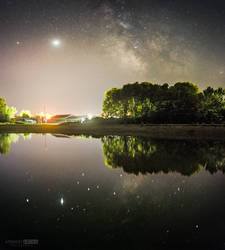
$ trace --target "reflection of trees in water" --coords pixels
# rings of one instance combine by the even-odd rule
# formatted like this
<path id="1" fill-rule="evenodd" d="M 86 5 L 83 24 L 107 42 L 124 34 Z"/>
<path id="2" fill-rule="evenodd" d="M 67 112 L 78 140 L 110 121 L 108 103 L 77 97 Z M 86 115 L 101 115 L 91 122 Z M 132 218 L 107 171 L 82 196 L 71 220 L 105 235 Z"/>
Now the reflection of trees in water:
<path id="1" fill-rule="evenodd" d="M 0 134 L 0 154 L 8 154 L 10 150 L 10 147 L 11 143 L 16 143 L 19 139 L 19 135 L 15 134 Z"/>
<path id="2" fill-rule="evenodd" d="M 225 144 L 224 142 L 210 141 L 205 142 L 193 141 L 170 141 L 154 140 L 143 137 L 122 136 L 124 137 L 112 136 L 106 136 L 102 139 L 103 145 L 103 152 L 105 157 L 106 165 L 115 168 L 122 167 L 125 172 L 137 174 L 156 173 L 162 172 L 166 173 L 173 172 L 177 172 L 189 176 L 199 171 L 202 166 L 211 173 L 217 172 L 219 170 L 225 173 L 225 153 L 224 148 Z"/>
<path id="3" fill-rule="evenodd" d="M 30 133 L 25 133 L 20 135 L 22 136 L 24 140 L 31 140 L 32 136 L 32 134 Z"/>

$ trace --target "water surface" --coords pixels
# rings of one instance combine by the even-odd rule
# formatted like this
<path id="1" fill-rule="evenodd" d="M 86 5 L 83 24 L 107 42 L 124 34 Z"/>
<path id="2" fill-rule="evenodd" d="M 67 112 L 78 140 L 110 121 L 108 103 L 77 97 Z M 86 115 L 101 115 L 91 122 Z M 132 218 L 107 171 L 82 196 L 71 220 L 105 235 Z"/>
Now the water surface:
<path id="1" fill-rule="evenodd" d="M 101 138 L 94 138 L 72 137 L 60 135 L 32 135 L 0 134 L 0 188 L 1 192 L 0 209 L 0 236 L 2 248 L 32 246 L 41 248 L 50 247 L 66 249 L 104 249 L 108 248 L 127 249 L 192 249 L 196 248 L 213 249 L 225 249 L 225 159 L 224 142 L 212 141 L 176 141 L 154 140 L 143 137 L 129 137 L 109 136 Z M 22 241 L 32 239 L 36 241 Z"/>

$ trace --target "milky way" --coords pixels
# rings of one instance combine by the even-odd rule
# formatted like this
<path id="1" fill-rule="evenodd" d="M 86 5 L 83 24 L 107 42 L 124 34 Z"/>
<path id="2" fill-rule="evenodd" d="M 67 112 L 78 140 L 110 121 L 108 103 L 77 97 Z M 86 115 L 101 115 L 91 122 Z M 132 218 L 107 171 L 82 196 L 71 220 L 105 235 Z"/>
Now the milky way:
<path id="1" fill-rule="evenodd" d="M 137 1 L 133 0 L 103 1 L 84 0 L 80 1 L 22 0 L 0 0 L 0 27 L 1 31 L 0 44 L 0 96 L 5 97 L 10 105 L 16 106 L 19 110 L 23 108 L 30 109 L 33 113 L 42 111 L 45 105 L 49 113 L 71 113 L 75 114 L 94 113 L 100 113 L 104 93 L 107 89 L 138 81 L 149 81 L 161 84 L 166 82 L 170 84 L 179 81 L 189 81 L 197 83 L 201 89 L 210 85 L 214 87 L 225 86 L 225 64 L 224 60 L 225 50 L 225 10 L 222 1 L 187 1 Z M 61 43 L 54 46 L 53 41 L 58 41 Z"/>

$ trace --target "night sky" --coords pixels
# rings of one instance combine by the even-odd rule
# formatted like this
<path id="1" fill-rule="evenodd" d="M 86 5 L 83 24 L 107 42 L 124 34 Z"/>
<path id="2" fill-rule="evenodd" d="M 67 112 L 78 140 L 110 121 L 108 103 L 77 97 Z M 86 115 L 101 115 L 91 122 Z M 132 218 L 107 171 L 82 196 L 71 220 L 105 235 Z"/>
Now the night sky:
<path id="1" fill-rule="evenodd" d="M 210 85 L 214 87 L 225 86 L 225 1 L 209 1 L 201 0 L 197 1 L 165 0 L 71 0 L 0 0 L 0 97 L 5 97 L 9 106 L 16 106 L 18 110 L 29 109 L 34 113 L 41 112 L 45 105 L 48 113 L 70 113 L 74 114 L 101 113 L 101 107 L 105 91 L 113 87 L 120 87 L 124 84 L 139 81 L 149 81 L 160 84 L 167 83 L 171 84 L 180 81 L 190 81 L 198 84 L 202 89 Z"/>

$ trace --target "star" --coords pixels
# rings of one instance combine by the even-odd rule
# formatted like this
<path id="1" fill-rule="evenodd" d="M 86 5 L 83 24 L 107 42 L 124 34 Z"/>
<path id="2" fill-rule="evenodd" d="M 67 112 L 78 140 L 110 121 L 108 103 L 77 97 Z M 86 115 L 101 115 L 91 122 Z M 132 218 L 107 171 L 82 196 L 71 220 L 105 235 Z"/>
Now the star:
<path id="1" fill-rule="evenodd" d="M 51 44 L 55 47 L 59 47 L 61 45 L 61 41 L 59 39 L 56 39 L 52 40 Z"/>

